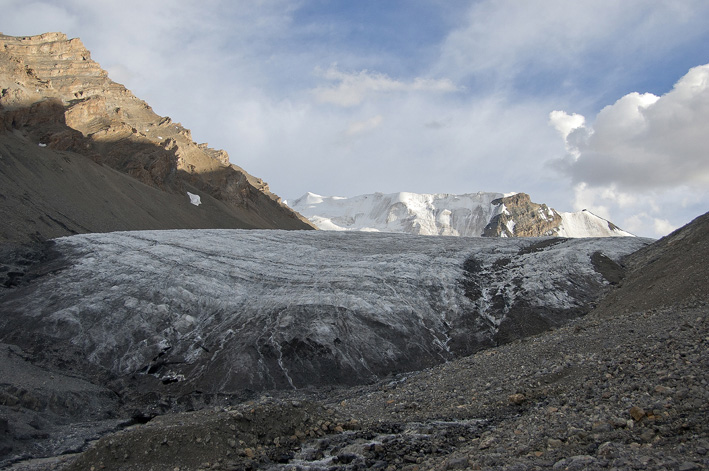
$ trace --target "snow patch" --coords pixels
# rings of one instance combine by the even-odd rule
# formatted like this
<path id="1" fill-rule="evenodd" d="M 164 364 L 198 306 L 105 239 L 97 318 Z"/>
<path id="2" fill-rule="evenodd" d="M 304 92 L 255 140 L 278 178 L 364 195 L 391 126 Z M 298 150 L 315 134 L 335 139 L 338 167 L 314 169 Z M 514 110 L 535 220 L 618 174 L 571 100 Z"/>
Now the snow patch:
<path id="1" fill-rule="evenodd" d="M 563 212 L 559 213 L 562 220 L 557 235 L 561 237 L 577 238 L 582 237 L 634 237 L 634 235 L 619 228 L 613 225 L 608 221 L 586 210 L 574 212 Z"/>
<path id="2" fill-rule="evenodd" d="M 510 234 L 513 235 L 514 235 L 514 231 L 515 225 L 516 225 L 514 220 L 508 220 L 506 224 L 506 227 Z"/>
<path id="3" fill-rule="evenodd" d="M 187 192 L 187 196 L 188 195 L 190 199 L 190 203 L 196 206 L 198 206 L 201 204 L 201 200 L 200 196 L 189 192 Z"/>

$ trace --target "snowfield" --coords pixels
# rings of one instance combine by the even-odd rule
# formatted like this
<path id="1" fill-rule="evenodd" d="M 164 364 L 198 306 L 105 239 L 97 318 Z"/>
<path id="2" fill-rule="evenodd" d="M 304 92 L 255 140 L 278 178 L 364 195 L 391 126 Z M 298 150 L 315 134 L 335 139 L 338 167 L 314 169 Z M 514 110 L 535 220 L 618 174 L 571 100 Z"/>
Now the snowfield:
<path id="1" fill-rule="evenodd" d="M 403 192 L 388 194 L 378 193 L 356 196 L 351 198 L 322 196 L 309 192 L 289 205 L 321 230 L 336 231 L 359 231 L 404 233 L 420 235 L 436 235 L 478 237 L 495 216 L 502 214 L 510 215 L 504 204 L 492 204 L 494 200 L 516 194 L 483 192 L 458 195 L 446 194 L 422 194 Z M 556 235 L 564 238 L 634 236 L 610 224 L 604 219 L 584 210 L 575 212 L 560 212 L 561 222 Z M 553 219 L 555 212 L 549 208 L 547 213 L 542 213 L 541 217 Z M 515 226 L 515 221 L 508 221 L 506 227 L 512 233 Z"/>
<path id="2" fill-rule="evenodd" d="M 320 229 L 341 231 L 350 230 L 404 233 L 425 235 L 479 236 L 492 217 L 504 211 L 504 205 L 493 205 L 491 201 L 511 194 L 484 192 L 460 195 L 438 194 L 421 194 L 402 192 L 389 194 L 375 193 L 348 198 L 340 197 L 329 197 L 308 193 L 292 202 L 291 207 L 307 218 Z"/>
<path id="3" fill-rule="evenodd" d="M 632 237 L 635 235 L 617 228 L 611 228 L 606 220 L 586 210 L 574 212 L 560 212 L 559 214 L 563 220 L 559 231 L 557 235 L 563 237 L 606 237 L 621 236 Z"/>
<path id="4" fill-rule="evenodd" d="M 164 381 L 210 392 L 368 382 L 391 373 L 421 369 L 485 347 L 535 333 L 585 313 L 608 286 L 608 266 L 650 242 L 639 238 L 569 239 L 556 238 L 526 239 L 438 238 L 386 233 L 249 230 L 174 230 L 80 235 L 56 239 L 56 249 L 71 261 L 71 267 L 36 281 L 22 292 L 3 300 L 3 329 L 33 340 L 39 338 L 119 375 L 150 374 Z"/>

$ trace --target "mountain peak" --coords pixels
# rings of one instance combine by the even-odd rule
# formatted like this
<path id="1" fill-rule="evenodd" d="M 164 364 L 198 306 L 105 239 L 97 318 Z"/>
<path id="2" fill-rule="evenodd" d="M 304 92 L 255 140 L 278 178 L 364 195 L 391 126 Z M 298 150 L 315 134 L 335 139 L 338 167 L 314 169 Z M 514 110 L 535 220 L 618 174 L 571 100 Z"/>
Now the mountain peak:
<path id="1" fill-rule="evenodd" d="M 29 165 L 27 158 L 41 147 L 47 153 L 68 152 L 88 160 L 79 169 L 84 172 L 91 164 L 113 169 L 163 193 L 180 196 L 180 205 L 187 197 L 187 192 L 199 195 L 206 204 L 199 207 L 203 212 L 214 211 L 208 219 L 219 221 L 217 227 L 304 229 L 313 228 L 310 223 L 282 203 L 265 182 L 231 163 L 227 152 L 193 142 L 191 132 L 168 117 L 157 115 L 147 103 L 139 99 L 123 86 L 111 80 L 79 39 L 68 39 L 64 33 L 46 33 L 35 36 L 19 37 L 0 35 L 0 140 L 8 144 L 3 154 L 15 157 L 19 165 Z M 189 223 L 190 215 L 185 215 L 186 224 L 172 222 L 179 218 L 165 216 L 171 211 L 158 208 L 149 211 L 154 224 L 137 223 L 128 216 L 122 221 L 96 227 L 88 210 L 74 207 L 82 202 L 77 198 L 71 205 L 72 216 L 48 232 L 24 221 L 17 222 L 47 237 L 100 230 L 215 227 L 212 222 Z M 38 197 L 49 201 L 32 207 L 44 208 L 57 199 L 57 195 L 44 195 L 41 182 L 32 186 Z M 64 214 L 66 208 L 43 209 L 36 217 L 53 220 Z M 56 168 L 45 168 L 44 178 L 53 180 L 53 185 L 67 175 L 54 175 Z M 58 189 L 62 200 L 73 190 L 74 182 Z M 113 208 L 108 201 L 99 212 L 126 212 L 124 208 Z M 18 205 L 23 205 L 22 189 L 20 184 L 17 188 Z M 22 179 L 19 173 L 10 178 L 9 186 Z M 106 195 L 96 194 L 90 200 L 109 200 Z M 121 189 L 118 193 L 131 193 L 131 189 Z M 116 185 L 132 185 L 128 180 Z M 73 229 L 62 231 L 62 224 Z"/>
<path id="2" fill-rule="evenodd" d="M 501 193 L 481 192 L 456 195 L 452 194 L 421 194 L 406 192 L 388 194 L 376 193 L 347 198 L 322 196 L 309 193 L 291 203 L 292 207 L 305 216 L 321 230 L 358 230 L 435 235 L 501 237 L 537 237 L 541 236 L 588 237 L 632 236 L 611 223 L 589 212 L 560 213 L 544 204 L 533 203 L 527 193 Z"/>

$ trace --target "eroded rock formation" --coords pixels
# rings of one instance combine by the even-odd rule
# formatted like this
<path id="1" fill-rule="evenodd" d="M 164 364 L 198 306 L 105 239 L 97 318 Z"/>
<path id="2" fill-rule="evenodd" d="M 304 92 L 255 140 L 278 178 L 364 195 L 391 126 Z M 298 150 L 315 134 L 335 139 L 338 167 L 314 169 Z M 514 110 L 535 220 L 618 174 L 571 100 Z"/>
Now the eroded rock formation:
<path id="1" fill-rule="evenodd" d="M 190 131 L 167 117 L 158 116 L 147 103 L 139 99 L 123 86 L 111 80 L 78 39 L 69 39 L 62 33 L 48 33 L 37 36 L 25 37 L 0 36 L 0 143 L 6 143 L 0 154 L 18 158 L 37 152 L 37 147 L 56 152 L 69 152 L 82 155 L 101 165 L 115 169 L 146 185 L 167 193 L 184 196 L 187 191 L 211 197 L 229 208 L 223 218 L 235 217 L 241 222 L 233 227 L 247 227 L 297 229 L 313 228 L 306 220 L 281 203 L 280 198 L 270 192 L 267 184 L 230 162 L 227 153 L 193 141 Z M 7 178 L 18 179 L 18 175 L 13 173 Z"/>

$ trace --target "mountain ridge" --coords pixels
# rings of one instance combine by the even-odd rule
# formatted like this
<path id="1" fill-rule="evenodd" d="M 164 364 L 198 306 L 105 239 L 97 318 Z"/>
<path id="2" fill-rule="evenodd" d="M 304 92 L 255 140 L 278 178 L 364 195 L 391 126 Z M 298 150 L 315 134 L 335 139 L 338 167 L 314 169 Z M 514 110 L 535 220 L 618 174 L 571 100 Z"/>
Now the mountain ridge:
<path id="1" fill-rule="evenodd" d="M 506 193 L 480 192 L 457 195 L 453 194 L 420 194 L 407 192 L 389 193 L 378 193 L 355 196 L 350 198 L 321 196 L 313 193 L 308 193 L 290 203 L 292 207 L 322 230 L 351 230 L 395 232 L 423 235 L 442 235 L 476 237 L 541 237 L 545 236 L 582 237 L 633 236 L 612 223 L 586 210 L 570 213 L 558 212 L 544 204 L 533 203 L 526 193 Z"/>
<path id="2" fill-rule="evenodd" d="M 266 183 L 230 162 L 227 153 L 193 141 L 190 131 L 169 118 L 157 115 L 148 104 L 136 97 L 122 85 L 111 80 L 78 38 L 68 39 L 64 33 L 47 33 L 35 36 L 19 37 L 0 35 L 0 141 L 3 159 L 2 176 L 7 183 L 5 198 L 18 208 L 27 208 L 31 214 L 24 218 L 6 210 L 2 216 L 16 228 L 15 232 L 3 235 L 6 239 L 23 240 L 34 237 L 44 238 L 81 232 L 129 229 L 188 228 L 206 227 L 312 229 L 312 225 L 281 202 L 280 198 L 272 193 Z M 102 212 L 121 211 L 98 189 L 85 184 L 86 193 L 82 199 L 70 197 L 72 205 L 62 205 L 61 200 L 73 191 L 74 180 L 50 195 L 42 187 L 46 182 L 63 180 L 61 159 L 75 160 L 75 177 L 86 167 L 110 181 L 121 193 L 131 194 L 132 180 L 162 192 L 160 205 L 147 203 L 151 217 L 132 220 L 129 213 L 109 224 L 93 224 Z M 187 192 L 200 195 L 208 204 L 200 208 L 205 215 L 195 217 L 195 223 L 189 223 L 196 211 L 181 203 L 188 200 Z M 46 164 L 39 173 L 29 169 L 40 164 L 28 160 L 39 160 Z M 131 180 L 122 179 L 108 172 L 109 168 L 128 176 Z M 28 172 L 36 179 L 23 185 Z M 45 225 L 36 223 L 40 216 L 47 221 Z M 84 209 L 81 201 L 94 200 Z"/>

